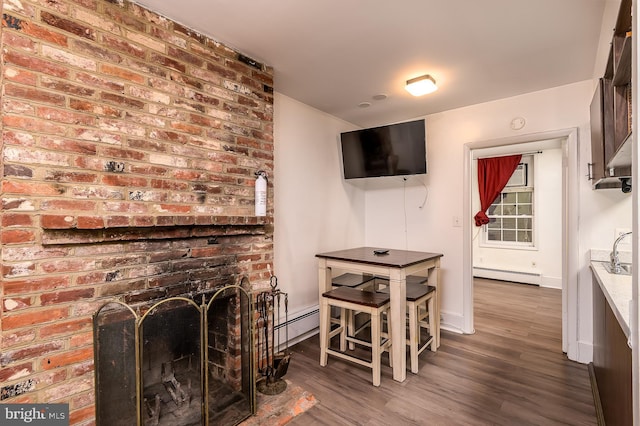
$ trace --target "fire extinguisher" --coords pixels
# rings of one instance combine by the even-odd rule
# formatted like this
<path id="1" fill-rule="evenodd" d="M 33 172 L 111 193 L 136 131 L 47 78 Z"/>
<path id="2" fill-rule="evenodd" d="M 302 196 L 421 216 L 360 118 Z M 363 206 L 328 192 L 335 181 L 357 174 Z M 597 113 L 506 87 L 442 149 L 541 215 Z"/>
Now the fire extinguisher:
<path id="1" fill-rule="evenodd" d="M 267 173 L 261 170 L 256 172 L 255 173 L 256 177 L 255 188 L 255 216 L 266 216 L 267 198 Z"/>

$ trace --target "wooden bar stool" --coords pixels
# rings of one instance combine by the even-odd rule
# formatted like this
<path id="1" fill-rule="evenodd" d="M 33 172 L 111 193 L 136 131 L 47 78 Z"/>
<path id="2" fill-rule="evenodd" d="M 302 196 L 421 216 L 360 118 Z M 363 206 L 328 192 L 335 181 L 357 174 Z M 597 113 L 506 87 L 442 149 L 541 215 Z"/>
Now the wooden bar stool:
<path id="1" fill-rule="evenodd" d="M 332 288 L 340 287 L 359 288 L 357 289 L 375 291 L 375 283 L 373 275 L 350 273 L 345 273 L 332 278 Z M 369 325 L 369 321 L 365 321 L 358 325 L 357 322 L 357 315 L 361 312 L 357 312 L 341 308 L 338 316 L 331 319 L 332 324 L 340 324 L 340 319 L 349 315 L 347 322 L 349 328 L 347 331 L 349 336 L 356 336 Z M 353 343 L 349 343 L 349 349 L 354 350 L 355 348 Z M 341 350 L 346 350 L 342 347 L 341 345 Z"/>
<path id="2" fill-rule="evenodd" d="M 419 277 L 407 277 L 406 297 L 408 318 L 409 337 L 406 341 L 410 348 L 410 364 L 412 373 L 418 374 L 418 357 L 428 346 L 434 353 L 437 349 L 437 342 L 435 337 L 439 331 L 435 315 L 436 287 L 425 285 L 427 278 Z M 429 336 L 425 341 L 421 341 L 421 329 L 425 329 L 429 331 Z M 385 294 L 389 294 L 389 288 L 388 286 L 378 291 Z"/>
<path id="3" fill-rule="evenodd" d="M 391 354 L 389 350 L 392 342 L 389 333 L 383 334 L 381 324 L 382 314 L 388 312 L 390 301 L 388 294 L 360 290 L 355 288 L 339 287 L 330 291 L 323 293 L 321 302 L 320 347 L 321 345 L 320 366 L 326 366 L 329 354 L 372 369 L 374 387 L 380 385 L 381 369 L 381 356 L 384 351 L 388 351 L 391 364 Z M 348 330 L 352 329 L 347 322 L 351 315 L 341 315 L 339 327 L 331 331 L 331 324 L 330 311 L 333 306 L 343 309 L 370 314 L 371 342 L 359 339 L 355 336 L 348 335 Z M 371 351 L 371 361 L 369 362 L 346 352 L 346 341 L 359 345 L 369 347 Z M 330 348 L 331 338 L 340 335 L 340 351 Z"/>

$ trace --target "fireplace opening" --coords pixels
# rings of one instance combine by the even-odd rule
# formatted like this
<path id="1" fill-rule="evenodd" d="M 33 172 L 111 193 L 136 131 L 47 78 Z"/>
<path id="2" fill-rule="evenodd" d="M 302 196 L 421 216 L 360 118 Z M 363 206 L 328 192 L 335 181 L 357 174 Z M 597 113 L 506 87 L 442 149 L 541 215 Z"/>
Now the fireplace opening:
<path id="1" fill-rule="evenodd" d="M 132 307 L 119 301 L 110 302 L 102 306 L 94 316 L 95 373 L 96 377 L 96 420 L 98 425 L 186 426 L 191 425 L 235 425 L 255 413 L 255 395 L 253 333 L 253 309 L 251 297 L 243 287 L 248 288 L 248 281 L 245 277 L 243 286 L 235 285 L 157 301 L 153 304 Z"/>

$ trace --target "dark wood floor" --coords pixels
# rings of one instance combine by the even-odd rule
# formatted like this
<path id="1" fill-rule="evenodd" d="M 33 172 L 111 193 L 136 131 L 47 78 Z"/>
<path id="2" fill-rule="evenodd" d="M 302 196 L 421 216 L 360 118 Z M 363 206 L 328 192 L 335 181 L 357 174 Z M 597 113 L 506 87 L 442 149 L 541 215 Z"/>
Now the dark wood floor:
<path id="1" fill-rule="evenodd" d="M 567 360 L 561 349 L 561 291 L 481 279 L 475 279 L 475 335 L 462 335 L 443 331 L 441 345 L 437 353 L 425 351 L 420 357 L 420 372 L 416 376 L 407 371 L 407 380 L 402 383 L 394 382 L 388 363 L 382 367 L 382 385 L 378 388 L 371 386 L 371 372 L 363 367 L 330 357 L 327 367 L 319 367 L 318 336 L 311 338 L 292 347 L 292 357 L 286 378 L 310 392 L 318 399 L 318 404 L 292 421 L 292 425 L 558 425 L 596 425 L 596 419 L 587 366 Z"/>

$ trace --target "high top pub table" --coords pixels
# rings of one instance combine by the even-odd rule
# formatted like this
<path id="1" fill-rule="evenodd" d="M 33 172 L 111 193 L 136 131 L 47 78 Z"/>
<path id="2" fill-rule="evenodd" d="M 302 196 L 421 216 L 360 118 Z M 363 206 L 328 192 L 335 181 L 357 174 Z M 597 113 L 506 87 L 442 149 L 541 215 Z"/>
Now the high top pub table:
<path id="1" fill-rule="evenodd" d="M 436 287 L 435 316 L 436 328 L 435 337 L 437 348 L 440 344 L 440 283 L 439 275 L 441 254 L 424 252 L 378 248 L 374 247 L 361 247 L 317 254 L 319 278 L 319 300 L 322 300 L 322 294 L 332 289 L 332 269 L 355 273 L 359 273 L 388 278 L 390 290 L 391 331 L 393 363 L 393 379 L 402 383 L 406 378 L 406 276 L 411 275 L 423 276 L 428 278 L 427 284 Z M 321 323 L 320 336 L 325 336 L 325 325 Z"/>

